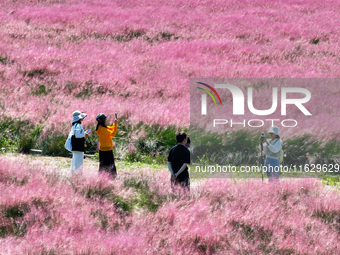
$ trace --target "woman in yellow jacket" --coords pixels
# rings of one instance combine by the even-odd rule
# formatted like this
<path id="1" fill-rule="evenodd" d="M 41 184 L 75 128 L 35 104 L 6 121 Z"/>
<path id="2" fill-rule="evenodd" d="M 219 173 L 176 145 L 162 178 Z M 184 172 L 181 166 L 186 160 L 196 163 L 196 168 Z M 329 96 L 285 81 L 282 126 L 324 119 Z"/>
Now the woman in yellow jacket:
<path id="1" fill-rule="evenodd" d="M 105 114 L 101 113 L 101 114 L 97 115 L 96 119 L 98 123 L 97 122 L 96 133 L 98 134 L 99 140 L 99 171 L 105 171 L 112 174 L 113 178 L 115 178 L 117 174 L 114 158 L 113 151 L 113 143 L 112 138 L 116 136 L 118 128 L 118 119 L 114 119 L 116 120 L 112 126 L 107 126 L 106 123 L 107 116 Z"/>

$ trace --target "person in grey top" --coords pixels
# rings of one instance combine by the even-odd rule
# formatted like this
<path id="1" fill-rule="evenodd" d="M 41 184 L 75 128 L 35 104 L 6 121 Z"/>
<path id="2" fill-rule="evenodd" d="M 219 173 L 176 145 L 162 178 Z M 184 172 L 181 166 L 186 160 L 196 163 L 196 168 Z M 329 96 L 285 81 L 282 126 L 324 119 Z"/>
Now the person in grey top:
<path id="1" fill-rule="evenodd" d="M 271 137 L 269 141 L 263 137 L 260 138 L 262 143 L 263 143 L 263 151 L 265 155 L 264 170 L 266 171 L 269 182 L 279 182 L 280 168 L 279 160 L 280 156 L 280 152 L 282 148 L 282 142 L 280 139 L 279 132 L 279 128 L 275 126 L 269 128 L 268 132 Z"/>

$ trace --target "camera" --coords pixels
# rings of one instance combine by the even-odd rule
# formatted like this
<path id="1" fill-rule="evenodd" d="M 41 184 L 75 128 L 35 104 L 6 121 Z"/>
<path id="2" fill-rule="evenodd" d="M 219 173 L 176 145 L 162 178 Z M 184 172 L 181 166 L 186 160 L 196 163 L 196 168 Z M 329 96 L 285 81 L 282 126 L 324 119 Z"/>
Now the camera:
<path id="1" fill-rule="evenodd" d="M 261 139 L 260 137 L 261 141 L 260 139 L 261 143 L 260 141 L 261 149 L 261 154 L 263 150 L 263 141 L 265 141 L 265 134 L 263 131 L 261 134 Z"/>
<path id="2" fill-rule="evenodd" d="M 265 133 L 263 131 L 261 134 L 261 141 L 264 141 L 265 139 Z"/>

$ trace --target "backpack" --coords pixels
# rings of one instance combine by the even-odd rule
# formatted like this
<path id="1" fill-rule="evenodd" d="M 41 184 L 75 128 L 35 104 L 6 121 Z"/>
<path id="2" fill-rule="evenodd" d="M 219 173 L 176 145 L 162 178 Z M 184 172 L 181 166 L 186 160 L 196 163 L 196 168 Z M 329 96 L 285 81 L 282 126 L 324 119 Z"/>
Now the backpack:
<path id="1" fill-rule="evenodd" d="M 282 147 L 279 153 L 279 164 L 282 164 L 284 159 L 284 152 Z M 276 140 L 275 144 L 277 142 Z M 277 140 L 279 140 L 278 138 Z"/>
<path id="2" fill-rule="evenodd" d="M 284 157 L 284 153 L 283 149 L 280 150 L 279 163 L 282 164 L 283 163 Z"/>

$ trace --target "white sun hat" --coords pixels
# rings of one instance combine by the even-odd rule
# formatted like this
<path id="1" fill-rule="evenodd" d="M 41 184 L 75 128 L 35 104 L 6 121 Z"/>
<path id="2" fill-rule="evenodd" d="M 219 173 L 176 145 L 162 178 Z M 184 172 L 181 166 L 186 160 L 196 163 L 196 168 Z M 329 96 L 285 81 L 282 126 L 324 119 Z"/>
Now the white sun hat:
<path id="1" fill-rule="evenodd" d="M 80 120 L 80 119 L 84 119 L 87 115 L 88 114 L 83 113 L 78 110 L 76 111 L 74 111 L 72 115 L 73 115 L 73 118 L 72 123 L 73 123 Z"/>
<path id="2" fill-rule="evenodd" d="M 272 127 L 271 126 L 267 132 L 269 133 L 273 133 L 278 136 L 279 136 L 279 128 L 275 126 Z"/>

